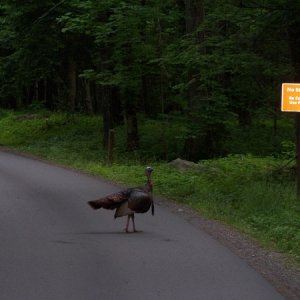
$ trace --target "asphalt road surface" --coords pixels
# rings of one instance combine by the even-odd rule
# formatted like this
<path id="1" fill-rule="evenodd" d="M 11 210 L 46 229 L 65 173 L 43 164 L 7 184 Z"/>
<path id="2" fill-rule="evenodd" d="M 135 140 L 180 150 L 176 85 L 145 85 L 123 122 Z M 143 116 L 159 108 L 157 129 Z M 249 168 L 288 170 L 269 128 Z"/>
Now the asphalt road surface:
<path id="1" fill-rule="evenodd" d="M 163 206 L 156 206 L 156 214 L 153 218 L 150 213 L 136 216 L 136 225 L 142 232 L 128 235 L 123 231 L 127 218 L 114 219 L 112 211 L 104 210 L 94 211 L 87 206 L 86 201 L 117 191 L 117 187 L 99 179 L 35 160 L 0 151 L 0 299 L 5 300 L 119 300 L 158 300 L 189 300 L 193 299 L 206 300 L 272 300 L 283 299 L 272 286 L 243 261 L 215 240 Z"/>

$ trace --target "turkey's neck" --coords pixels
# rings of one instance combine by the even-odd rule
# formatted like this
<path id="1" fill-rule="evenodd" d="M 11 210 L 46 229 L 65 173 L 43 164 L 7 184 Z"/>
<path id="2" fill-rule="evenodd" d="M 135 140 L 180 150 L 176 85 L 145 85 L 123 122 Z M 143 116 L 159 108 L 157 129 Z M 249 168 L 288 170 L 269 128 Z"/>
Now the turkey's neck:
<path id="1" fill-rule="evenodd" d="M 146 188 L 148 192 L 152 192 L 153 185 L 151 179 L 148 177 L 147 179 Z"/>

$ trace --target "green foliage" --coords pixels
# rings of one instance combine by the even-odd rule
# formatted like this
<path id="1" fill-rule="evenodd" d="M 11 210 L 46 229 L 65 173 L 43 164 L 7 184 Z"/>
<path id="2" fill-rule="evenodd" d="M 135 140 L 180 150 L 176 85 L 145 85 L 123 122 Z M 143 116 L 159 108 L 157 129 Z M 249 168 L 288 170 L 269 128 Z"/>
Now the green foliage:
<path id="1" fill-rule="evenodd" d="M 34 114 L 24 112 L 19 114 L 8 113 L 0 122 L 1 131 L 0 136 L 1 143 L 10 146 L 18 147 L 25 151 L 34 151 L 36 154 L 47 155 L 48 158 L 52 158 L 51 150 L 55 151 L 54 156 L 59 155 L 56 151 L 62 152 L 61 157 L 69 152 L 81 156 L 83 160 L 85 155 L 88 151 L 95 157 L 99 159 L 102 153 L 98 131 L 101 126 L 101 118 L 95 117 L 69 115 L 64 113 L 48 114 L 50 113 Z"/>
<path id="2" fill-rule="evenodd" d="M 64 46 L 55 20 L 56 11 L 50 14 L 53 1 L 45 1 L 15 2 L 3 0 L 2 15 L 0 18 L 2 25 L 0 32 L 1 45 L 0 54 L 0 100 L 2 100 L 2 106 L 9 107 L 15 107 L 23 104 L 23 101 L 30 104 L 33 99 L 26 99 L 28 91 L 35 84 L 42 79 L 53 77 L 55 75 L 57 80 L 59 65 L 59 57 Z M 34 99 L 43 101 L 44 99 Z M 3 39 L 6 42 L 2 43 Z"/>
<path id="3" fill-rule="evenodd" d="M 174 14 L 169 15 L 163 8 L 168 7 L 176 12 L 176 10 L 169 5 L 174 1 L 168 1 L 163 4 L 159 1 L 155 1 L 151 4 L 143 5 L 138 1 L 131 3 L 124 1 L 123 2 L 110 0 L 99 3 L 93 1 L 73 2 L 74 9 L 80 8 L 77 13 L 68 12 L 58 18 L 59 21 L 63 26 L 62 32 L 84 33 L 92 38 L 98 52 L 93 54 L 93 59 L 96 65 L 101 62 L 101 68 L 83 70 L 82 76 L 95 81 L 100 85 L 112 85 L 124 89 L 137 90 L 141 88 L 141 78 L 145 73 L 154 72 L 157 60 L 156 38 L 158 34 L 164 33 L 157 33 L 158 22 L 166 24 L 169 22 L 168 26 L 173 26 L 173 22 Z"/>
<path id="4" fill-rule="evenodd" d="M 186 125 L 183 120 L 174 119 L 170 118 L 171 119 L 149 120 L 145 119 L 141 124 L 140 129 L 141 137 L 140 144 L 141 146 L 139 151 L 141 159 L 142 157 L 149 158 L 153 160 L 169 160 L 176 159 L 182 153 L 183 149 L 184 141 L 186 137 L 187 129 Z"/>
<path id="5" fill-rule="evenodd" d="M 274 120 L 267 119 L 258 117 L 254 122 L 252 126 L 242 128 L 233 123 L 229 124 L 230 137 L 225 141 L 225 146 L 229 153 L 233 154 L 248 153 L 263 156 L 275 155 L 276 156 L 280 155 L 284 158 L 290 158 L 295 157 L 295 145 L 294 141 L 295 131 L 293 119 L 283 116 L 276 119 L 277 124 L 274 128 Z"/>
<path id="6" fill-rule="evenodd" d="M 258 120 L 257 115 L 264 119 L 277 113 L 280 96 L 280 86 L 283 81 L 289 82 L 299 71 L 291 50 L 296 49 L 289 33 L 299 22 L 299 4 L 294 4 L 294 10 L 286 10 L 284 1 L 249 1 L 220 0 L 195 2 L 169 0 L 163 1 L 76 0 L 60 1 L 13 1 L 3 0 L 0 5 L 0 105 L 9 108 L 28 107 L 33 103 L 41 103 L 48 108 L 69 111 L 106 112 L 106 108 L 114 105 L 117 97 L 120 107 L 108 117 L 115 120 L 123 109 L 125 115 L 131 109 L 151 117 L 157 117 L 161 114 L 170 115 L 176 110 L 185 121 L 186 136 L 181 146 L 175 145 L 176 152 L 183 148 L 181 155 L 193 160 L 224 156 L 232 151 L 230 135 L 234 123 L 236 135 L 247 131 L 247 127 Z M 272 153 L 274 147 L 280 149 L 280 141 L 271 140 L 269 149 Z M 295 31 L 295 41 L 300 40 Z M 105 123 L 104 129 L 113 125 Z M 103 122 L 107 122 L 108 116 L 104 116 Z M 159 156 L 166 157 L 164 150 Z M 143 137 L 143 132 L 135 134 Z M 260 133 L 258 121 L 256 128 Z M 201 10 L 206 12 L 201 17 Z"/>

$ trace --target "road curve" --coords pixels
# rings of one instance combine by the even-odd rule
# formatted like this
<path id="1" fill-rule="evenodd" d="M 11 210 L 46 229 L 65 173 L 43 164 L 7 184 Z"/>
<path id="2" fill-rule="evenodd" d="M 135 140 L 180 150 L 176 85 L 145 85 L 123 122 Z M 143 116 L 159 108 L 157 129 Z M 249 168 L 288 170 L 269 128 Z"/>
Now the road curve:
<path id="1" fill-rule="evenodd" d="M 178 300 L 236 300 L 272 300 L 283 299 L 270 284 L 243 261 L 215 240 L 163 206 L 156 206 L 156 215 L 137 215 L 136 220 L 137 227 L 143 232 L 135 234 L 122 233 L 126 219 L 113 220 L 113 211 L 93 211 L 86 205 L 86 201 L 118 190 L 115 186 L 96 178 L 39 161 L 5 152 L 0 152 L 0 300 L 95 300 L 127 300 Z"/>

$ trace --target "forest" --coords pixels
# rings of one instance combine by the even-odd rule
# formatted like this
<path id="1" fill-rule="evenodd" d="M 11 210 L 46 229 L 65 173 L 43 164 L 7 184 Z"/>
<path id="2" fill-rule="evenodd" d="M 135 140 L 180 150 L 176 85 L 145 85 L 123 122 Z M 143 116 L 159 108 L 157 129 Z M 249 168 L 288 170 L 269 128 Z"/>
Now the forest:
<path id="1" fill-rule="evenodd" d="M 266 143 L 270 145 L 260 149 L 253 149 L 254 154 L 264 155 L 282 152 L 282 137 L 277 137 L 281 118 L 291 119 L 291 114 L 283 116 L 280 110 L 281 83 L 300 81 L 300 2 L 288 0 L 238 0 L 168 0 L 162 1 L 132 0 L 128 1 L 112 0 L 82 0 L 42 1 L 0 0 L 0 106 L 7 109 L 38 108 L 71 113 L 94 114 L 102 116 L 103 133 L 101 138 L 104 148 L 108 145 L 109 131 L 121 125 L 126 126 L 126 147 L 128 151 L 140 150 L 142 135 L 139 122 L 144 119 L 159 120 L 160 140 L 164 140 L 170 124 L 177 124 L 180 129 L 171 139 L 179 141 L 180 145 L 172 156 L 168 155 L 171 147 L 162 142 L 162 148 L 154 155 L 160 159 L 167 159 L 179 157 L 194 161 L 225 156 L 236 151 L 247 152 L 242 145 L 245 141 L 241 140 L 237 150 L 230 147 L 233 129 L 243 133 L 254 125 L 271 126 L 270 137 Z"/>

